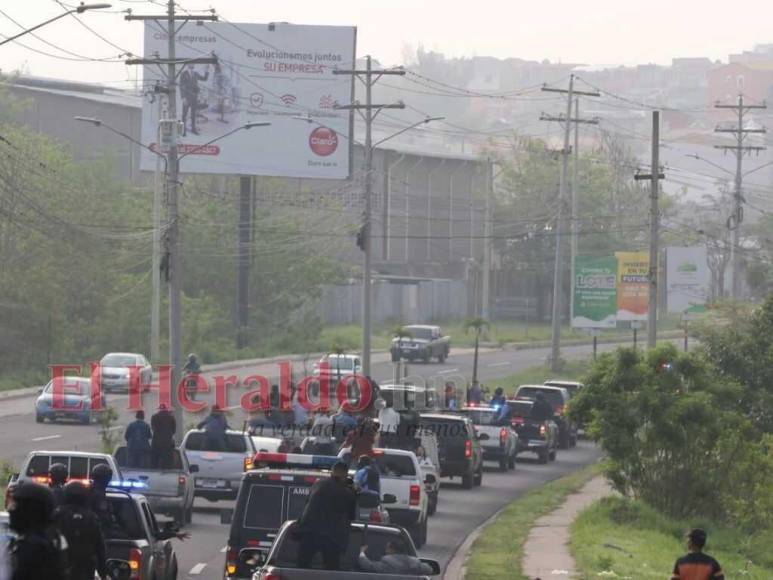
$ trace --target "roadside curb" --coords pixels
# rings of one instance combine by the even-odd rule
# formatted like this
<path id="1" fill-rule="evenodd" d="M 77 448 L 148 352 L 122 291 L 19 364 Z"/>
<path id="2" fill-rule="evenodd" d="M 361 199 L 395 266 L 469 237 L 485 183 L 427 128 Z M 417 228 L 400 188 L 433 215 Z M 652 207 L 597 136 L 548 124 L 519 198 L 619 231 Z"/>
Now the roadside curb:
<path id="1" fill-rule="evenodd" d="M 459 580 L 464 578 L 466 574 L 466 563 L 472 547 L 475 542 L 486 527 L 495 521 L 509 505 L 509 502 L 498 510 L 491 516 L 472 531 L 462 543 L 457 546 L 442 575 L 442 580 Z"/>

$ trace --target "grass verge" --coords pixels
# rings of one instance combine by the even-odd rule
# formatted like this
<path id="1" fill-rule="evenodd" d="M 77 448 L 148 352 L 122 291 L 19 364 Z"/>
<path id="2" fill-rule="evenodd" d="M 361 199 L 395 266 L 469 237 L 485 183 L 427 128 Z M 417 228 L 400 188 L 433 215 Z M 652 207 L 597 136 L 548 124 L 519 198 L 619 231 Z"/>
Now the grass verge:
<path id="1" fill-rule="evenodd" d="M 773 532 L 750 534 L 739 529 L 720 526 L 704 520 L 676 520 L 663 515 L 642 502 L 619 497 L 609 497 L 601 500 L 581 513 L 572 525 L 571 549 L 582 578 L 614 577 L 623 578 L 666 578 L 670 573 L 676 559 L 686 552 L 684 536 L 686 531 L 693 527 L 702 527 L 708 531 L 707 552 L 720 562 L 727 578 L 744 578 L 750 580 L 773 579 L 773 554 L 770 549 Z"/>
<path id="2" fill-rule="evenodd" d="M 492 393 L 498 387 L 502 387 L 506 394 L 514 394 L 518 386 L 526 384 L 541 384 L 548 379 L 577 381 L 589 370 L 591 360 L 578 360 L 565 363 L 563 371 L 553 373 L 544 365 L 540 365 L 527 368 L 519 372 L 500 379 L 485 381 L 485 384 Z"/>
<path id="3" fill-rule="evenodd" d="M 507 506 L 497 519 L 485 528 L 473 545 L 466 566 L 465 580 L 482 580 L 497 579 L 505 577 L 516 580 L 525 578 L 521 571 L 523 552 L 523 546 L 536 519 L 558 508 L 569 494 L 573 493 L 601 471 L 600 464 L 595 464 L 586 467 L 572 474 L 545 484 L 527 493 Z"/>

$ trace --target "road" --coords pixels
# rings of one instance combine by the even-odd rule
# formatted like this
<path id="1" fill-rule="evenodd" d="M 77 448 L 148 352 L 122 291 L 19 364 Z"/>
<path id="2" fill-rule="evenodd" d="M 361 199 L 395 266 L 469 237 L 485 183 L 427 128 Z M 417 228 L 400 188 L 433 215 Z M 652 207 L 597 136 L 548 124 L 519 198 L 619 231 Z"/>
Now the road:
<path id="1" fill-rule="evenodd" d="M 595 461 L 600 453 L 590 444 L 582 443 L 578 448 L 560 453 L 558 461 L 547 466 L 521 461 L 514 472 L 502 474 L 492 470 L 485 473 L 483 487 L 465 492 L 452 482 L 443 485 L 437 514 L 430 521 L 428 542 L 421 554 L 439 559 L 444 567 L 456 548 L 472 530 L 503 506 L 529 489 Z M 33 408 L 34 396 L 4 401 L 0 405 L 3 442 L 2 458 L 18 466 L 28 452 L 34 449 L 64 450 L 71 449 L 98 451 L 100 447 L 98 427 L 72 424 L 35 424 Z M 218 509 L 231 506 L 229 502 L 210 503 L 197 499 L 194 522 L 190 527 L 191 539 L 177 545 L 180 577 L 198 580 L 222 578 L 227 528 L 219 523 Z M 482 350 L 479 363 L 479 377 L 482 383 L 543 363 L 550 350 L 541 348 L 525 350 Z M 412 364 L 409 368 L 409 376 L 442 384 L 448 379 L 457 379 L 463 385 L 472 370 L 473 354 L 472 349 L 456 349 L 445 364 Z M 258 373 L 273 378 L 279 373 L 275 363 L 204 373 L 208 377 L 236 374 L 242 377 Z M 114 429 L 119 437 L 132 416 L 126 409 L 127 396 L 108 395 L 108 404 L 119 410 L 119 418 Z M 392 365 L 385 353 L 373 356 L 373 375 L 381 384 L 391 379 Z M 592 351 L 590 345 L 564 347 L 562 355 L 568 359 L 588 357 Z M 143 402 L 148 411 L 156 405 L 156 395 L 152 392 L 144 396 Z M 239 396 L 237 390 L 233 389 L 229 403 L 236 406 Z M 235 411 L 231 424 L 240 424 L 240 411 Z M 301 363 L 294 363 L 294 371 L 297 377 L 303 370 Z M 600 350 L 612 349 L 615 345 L 599 345 Z M 194 422 L 194 416 L 188 416 L 185 423 Z"/>

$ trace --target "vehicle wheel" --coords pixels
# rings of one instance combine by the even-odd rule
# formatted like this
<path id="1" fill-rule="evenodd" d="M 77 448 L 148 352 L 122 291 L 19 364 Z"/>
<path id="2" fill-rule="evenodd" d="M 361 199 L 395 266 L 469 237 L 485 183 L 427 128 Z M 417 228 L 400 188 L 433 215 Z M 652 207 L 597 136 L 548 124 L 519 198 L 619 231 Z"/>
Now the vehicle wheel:
<path id="1" fill-rule="evenodd" d="M 176 558 L 173 561 L 171 571 L 169 576 L 169 580 L 177 580 L 178 572 L 178 566 Z"/>
<path id="2" fill-rule="evenodd" d="M 572 436 L 570 440 L 570 446 L 572 447 L 576 447 L 578 441 L 578 437 L 576 434 Z"/>
<path id="3" fill-rule="evenodd" d="M 80 422 L 85 425 L 87 425 L 91 424 L 92 420 L 92 417 L 90 413 L 89 414 L 83 417 Z"/>
<path id="4" fill-rule="evenodd" d="M 438 356 L 438 361 L 441 365 L 442 364 L 445 362 L 447 356 L 446 352 L 442 353 Z"/>
<path id="5" fill-rule="evenodd" d="M 424 364 L 429 364 L 431 357 L 430 353 L 429 352 L 425 352 L 423 356 L 423 360 Z"/>
<path id="6" fill-rule="evenodd" d="M 549 452 L 546 450 L 548 449 L 544 449 L 539 451 L 538 455 L 538 459 L 540 464 L 547 464 L 549 459 Z"/>
<path id="7" fill-rule="evenodd" d="M 473 479 L 473 482 L 475 486 L 481 486 L 483 478 L 482 465 L 479 470 L 475 475 Z"/>
<path id="8" fill-rule="evenodd" d="M 44 416 L 36 413 L 36 414 L 35 418 L 37 423 L 43 423 L 45 420 Z"/>
<path id="9" fill-rule="evenodd" d="M 436 513 L 438 497 L 437 492 L 433 492 L 429 497 L 428 506 L 428 515 L 432 516 Z"/>
<path id="10" fill-rule="evenodd" d="M 509 462 L 507 457 L 501 457 L 499 461 L 499 469 L 502 473 L 503 472 L 507 471 Z"/>
<path id="11" fill-rule="evenodd" d="M 548 457 L 550 461 L 555 461 L 557 456 L 557 452 L 554 448 L 549 454 Z"/>
<path id="12" fill-rule="evenodd" d="M 473 482 L 474 476 L 472 472 L 469 473 L 462 476 L 462 487 L 465 489 L 471 489 L 473 486 Z"/>
<path id="13" fill-rule="evenodd" d="M 409 533 L 417 549 L 422 547 L 426 542 L 427 528 L 427 524 L 426 519 L 421 524 L 417 524 L 413 526 L 409 529 Z"/>
<path id="14" fill-rule="evenodd" d="M 515 469 L 516 465 L 516 456 L 517 455 L 513 454 L 509 457 L 508 462 L 508 466 L 510 470 Z"/>
<path id="15" fill-rule="evenodd" d="M 191 504 L 190 507 L 185 510 L 184 515 L 184 523 L 187 525 L 192 523 L 193 513 L 193 504 Z"/>
<path id="16" fill-rule="evenodd" d="M 569 449 L 570 445 L 570 438 L 568 432 L 565 431 L 559 435 L 560 445 L 560 449 Z"/>

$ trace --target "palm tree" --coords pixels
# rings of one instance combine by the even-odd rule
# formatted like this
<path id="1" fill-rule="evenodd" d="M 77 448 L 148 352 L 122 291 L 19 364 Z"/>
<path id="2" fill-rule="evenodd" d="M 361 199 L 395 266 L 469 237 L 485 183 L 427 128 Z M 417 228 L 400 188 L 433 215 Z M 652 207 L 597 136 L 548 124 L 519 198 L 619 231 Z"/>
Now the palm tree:
<path id="1" fill-rule="evenodd" d="M 478 317 L 476 318 L 468 319 L 465 323 L 465 331 L 468 335 L 471 330 L 475 332 L 475 341 L 474 360 L 472 382 L 473 385 L 477 383 L 478 358 L 479 348 L 479 340 L 481 333 L 489 328 L 489 322 L 482 318 Z"/>

